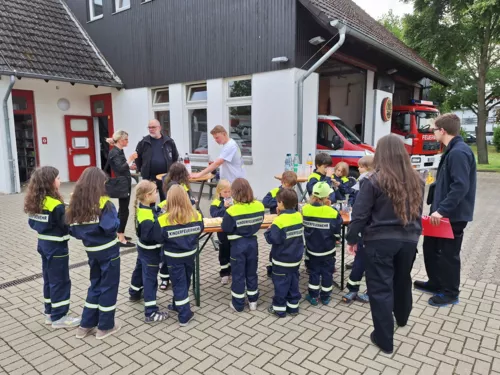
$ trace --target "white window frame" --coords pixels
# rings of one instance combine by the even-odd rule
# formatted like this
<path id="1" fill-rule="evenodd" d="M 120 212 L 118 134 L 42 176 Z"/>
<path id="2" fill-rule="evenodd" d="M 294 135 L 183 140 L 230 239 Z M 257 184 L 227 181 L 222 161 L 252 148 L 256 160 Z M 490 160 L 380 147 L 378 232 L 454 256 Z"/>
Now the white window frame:
<path id="1" fill-rule="evenodd" d="M 144 4 L 146 4 L 152 2 L 152 0 L 141 0 L 141 5 Z"/>
<path id="2" fill-rule="evenodd" d="M 188 142 L 187 148 L 189 151 L 188 153 L 191 161 L 195 162 L 208 163 L 209 159 L 209 153 L 205 155 L 203 154 L 193 154 L 191 148 L 192 143 L 191 132 L 190 116 L 189 111 L 199 109 L 207 109 L 207 122 L 208 120 L 208 88 L 206 80 L 201 82 L 197 82 L 191 83 L 184 85 L 184 110 L 185 126 L 187 130 L 188 134 L 187 138 Z M 192 101 L 188 100 L 190 97 L 191 89 L 196 87 L 205 87 L 207 90 L 207 100 L 202 100 Z M 207 125 L 207 138 L 209 133 L 208 124 Z M 208 138 L 207 140 L 207 148 L 208 146 Z"/>
<path id="3" fill-rule="evenodd" d="M 151 89 L 152 95 L 152 105 L 154 108 L 164 106 L 169 106 L 170 104 L 170 94 L 169 87 L 167 86 L 165 87 L 160 87 Z M 169 94 L 169 102 L 165 103 L 156 103 L 157 94 L 161 92 L 165 92 L 166 90 Z"/>
<path id="4" fill-rule="evenodd" d="M 113 13 L 117 13 L 130 9 L 132 0 L 129 0 L 129 4 L 128 6 L 120 7 L 119 8 L 119 4 L 120 0 L 114 0 L 115 4 L 114 2 L 115 8 L 115 12 Z"/>
<path id="5" fill-rule="evenodd" d="M 93 0 L 88 0 L 89 12 L 89 22 L 97 20 L 103 18 L 103 14 L 96 16 L 94 13 L 94 5 L 95 5 Z M 103 0 L 103 8 L 104 6 L 104 1 L 106 0 Z"/>
<path id="6" fill-rule="evenodd" d="M 229 107 L 235 107 L 248 106 L 253 107 L 252 96 L 242 97 L 230 97 L 229 83 L 233 81 L 239 81 L 250 80 L 253 86 L 252 76 L 242 76 L 238 77 L 227 78 L 225 81 L 225 96 L 226 100 L 225 111 L 225 116 L 226 128 L 229 129 L 229 137 L 231 134 L 231 129 Z M 254 142 L 253 135 L 253 125 L 252 127 L 251 135 L 252 141 L 252 148 L 251 155 L 244 155 L 243 160 L 245 164 L 250 165 L 253 163 L 253 146 Z"/>
<path id="7" fill-rule="evenodd" d="M 161 112 L 168 111 L 171 116 L 170 103 L 170 93 L 169 86 L 162 86 L 160 87 L 155 87 L 150 89 L 150 94 L 149 99 L 152 117 L 156 119 L 156 112 Z M 155 104 L 156 98 L 158 92 L 162 92 L 165 91 L 169 91 L 169 102 L 167 103 L 161 103 Z M 170 132 L 172 132 L 172 128 L 170 128 Z"/>

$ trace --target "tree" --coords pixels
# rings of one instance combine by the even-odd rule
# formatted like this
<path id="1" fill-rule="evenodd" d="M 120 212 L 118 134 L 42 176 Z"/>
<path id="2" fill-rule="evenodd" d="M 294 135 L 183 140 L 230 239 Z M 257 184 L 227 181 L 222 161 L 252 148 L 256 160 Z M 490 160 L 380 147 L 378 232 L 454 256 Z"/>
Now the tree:
<path id="1" fill-rule="evenodd" d="M 477 137 L 478 164 L 488 164 L 488 155 L 486 139 L 486 124 L 489 112 L 496 105 L 500 103 L 500 2 L 496 0 L 403 0 L 414 3 L 414 14 L 406 16 L 404 20 L 404 37 L 408 44 L 454 82 L 451 87 L 435 87 L 432 91 L 432 96 L 444 99 L 450 108 L 470 108 L 478 117 Z"/>
<path id="2" fill-rule="evenodd" d="M 399 39 L 405 43 L 405 30 L 404 17 L 401 17 L 393 13 L 392 8 L 387 13 L 383 14 L 378 20 L 382 25 Z"/>

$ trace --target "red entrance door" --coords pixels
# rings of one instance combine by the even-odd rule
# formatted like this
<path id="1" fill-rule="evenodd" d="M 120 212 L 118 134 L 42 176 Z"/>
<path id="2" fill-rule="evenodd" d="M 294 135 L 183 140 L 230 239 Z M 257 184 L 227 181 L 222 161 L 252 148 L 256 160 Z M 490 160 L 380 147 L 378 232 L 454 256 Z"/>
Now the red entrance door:
<path id="1" fill-rule="evenodd" d="M 69 179 L 71 182 L 77 181 L 85 169 L 91 166 L 96 166 L 96 156 L 93 124 L 92 117 L 82 116 L 75 116 L 65 115 L 65 125 L 67 148 L 68 157 Z"/>

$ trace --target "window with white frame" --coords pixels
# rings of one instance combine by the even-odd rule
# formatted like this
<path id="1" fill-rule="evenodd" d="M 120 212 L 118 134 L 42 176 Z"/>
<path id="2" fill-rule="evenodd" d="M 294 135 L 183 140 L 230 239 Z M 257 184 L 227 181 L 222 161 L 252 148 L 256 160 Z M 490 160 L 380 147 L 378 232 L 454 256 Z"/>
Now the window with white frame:
<path id="1" fill-rule="evenodd" d="M 162 130 L 165 134 L 169 136 L 171 135 L 170 112 L 169 95 L 169 91 L 168 87 L 166 88 L 160 88 L 152 90 L 152 106 L 155 118 L 161 123 Z"/>
<path id="2" fill-rule="evenodd" d="M 103 0 L 88 0 L 89 12 L 89 21 L 91 21 L 99 19 L 103 17 Z"/>
<path id="3" fill-rule="evenodd" d="M 187 116 L 189 123 L 188 125 L 190 133 L 190 139 L 189 152 L 193 154 L 208 154 L 207 120 L 207 87 L 205 82 L 201 84 L 195 84 L 186 86 L 186 107 L 188 116 Z"/>
<path id="4" fill-rule="evenodd" d="M 230 137 L 237 142 L 243 156 L 252 156 L 252 124 L 251 120 L 252 108 L 252 89 L 251 78 L 241 78 L 239 79 L 232 79 L 227 81 L 227 89 L 226 104 L 229 121 Z"/>
<path id="5" fill-rule="evenodd" d="M 115 2 L 115 6 L 114 10 L 115 12 L 119 12 L 130 8 L 130 1 L 132 0 L 114 0 Z"/>

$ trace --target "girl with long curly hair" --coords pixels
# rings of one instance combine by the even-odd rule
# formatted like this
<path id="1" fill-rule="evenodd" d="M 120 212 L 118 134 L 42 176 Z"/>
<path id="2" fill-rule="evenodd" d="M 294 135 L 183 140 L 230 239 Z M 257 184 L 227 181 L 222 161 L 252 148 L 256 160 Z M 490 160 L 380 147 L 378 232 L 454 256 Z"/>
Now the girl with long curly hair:
<path id="1" fill-rule="evenodd" d="M 66 328 L 75 327 L 80 324 L 80 319 L 69 316 L 71 282 L 69 274 L 69 254 L 68 249 L 69 229 L 65 221 L 65 206 L 59 190 L 60 184 L 59 172 L 56 168 L 49 166 L 38 168 L 31 176 L 24 202 L 24 212 L 29 215 L 28 221 L 31 228 L 38 232 L 38 243 L 37 250 L 42 258 L 42 269 L 44 285 L 43 290 L 45 309 L 45 324 L 50 325 L 54 328 Z"/>
<path id="2" fill-rule="evenodd" d="M 95 167 L 90 167 L 85 170 L 77 182 L 71 198 L 67 215 L 67 221 L 70 225 L 70 234 L 74 237 L 81 240 L 86 250 L 90 269 L 90 285 L 83 311 L 81 324 L 77 331 L 76 338 L 84 338 L 97 328 L 96 339 L 103 339 L 117 332 L 122 327 L 114 321 L 120 274 L 120 254 L 117 233 L 120 224 L 115 206 L 105 194 L 105 185 L 107 178 L 103 171 Z"/>
<path id="3" fill-rule="evenodd" d="M 351 252 L 355 250 L 361 235 L 365 245 L 366 278 L 367 288 L 370 292 L 370 303 L 374 329 L 370 337 L 371 341 L 385 353 L 392 353 L 394 328 L 393 313 L 398 327 L 406 326 L 412 307 L 411 278 L 410 274 L 416 254 L 417 244 L 422 231 L 421 218 L 425 183 L 418 173 L 412 167 L 409 156 L 402 141 L 394 135 L 387 135 L 379 140 L 374 158 L 374 173 L 360 182 L 360 189 L 352 213 L 352 218 L 347 236 L 347 241 Z"/>

